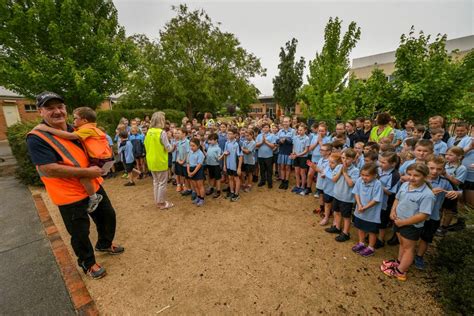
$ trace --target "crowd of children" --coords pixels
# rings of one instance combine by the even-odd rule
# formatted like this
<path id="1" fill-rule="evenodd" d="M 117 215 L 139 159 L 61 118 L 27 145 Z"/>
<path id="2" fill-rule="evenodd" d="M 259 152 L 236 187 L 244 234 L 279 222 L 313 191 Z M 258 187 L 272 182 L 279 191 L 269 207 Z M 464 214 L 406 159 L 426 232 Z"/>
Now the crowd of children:
<path id="1" fill-rule="evenodd" d="M 272 190 L 274 175 L 279 180 L 279 190 L 288 190 L 292 174 L 295 184 L 290 192 L 303 196 L 318 197 L 320 206 L 313 211 L 321 216 L 320 226 L 331 224 L 325 231 L 336 235 L 336 242 L 356 241 L 351 250 L 364 257 L 371 256 L 387 243 L 393 245 L 400 244 L 398 258 L 383 261 L 380 268 L 383 273 L 404 281 L 412 261 L 421 270 L 425 266 L 423 256 L 435 235 L 444 235 L 457 211 L 458 200 L 462 197 L 473 206 L 474 180 L 474 149 L 469 124 L 460 122 L 455 125 L 455 133 L 452 137 L 443 127 L 443 120 L 440 116 L 430 117 L 429 128 L 414 124 L 412 120 L 406 122 L 403 130 L 398 129 L 397 122 L 386 113 L 380 113 L 373 128 L 372 121 L 364 118 L 337 124 L 334 133 L 330 133 L 328 124 L 320 122 L 308 126 L 284 116 L 275 123 L 266 118 L 258 121 L 249 118 L 229 123 L 215 121 L 208 117 L 201 123 L 184 119 L 181 126 L 169 122 L 166 127 L 169 140 L 175 149 L 169 154 L 170 179 L 183 196 L 191 195 L 193 204 L 202 206 L 206 197 L 218 198 L 222 195 L 233 203 L 239 201 L 241 191 L 249 192 L 255 182 Z M 142 121 L 136 119 L 131 121 L 131 127 L 124 118 L 118 126 L 116 139 L 119 143 L 119 153 L 128 173 L 129 185 L 133 185 L 135 178 L 147 174 L 142 145 L 147 129 L 146 118 Z M 351 224 L 357 229 L 356 239 L 350 236 Z M 394 235 L 388 241 L 387 235 Z"/>

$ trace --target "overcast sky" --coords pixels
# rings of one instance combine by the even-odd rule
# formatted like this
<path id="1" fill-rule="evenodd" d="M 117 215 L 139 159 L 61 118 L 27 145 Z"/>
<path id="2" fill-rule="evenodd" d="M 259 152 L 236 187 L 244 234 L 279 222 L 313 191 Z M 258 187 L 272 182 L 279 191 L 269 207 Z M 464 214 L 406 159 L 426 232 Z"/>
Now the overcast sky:
<path id="1" fill-rule="evenodd" d="M 189 1 L 133 0 L 114 0 L 118 12 L 120 24 L 124 26 L 128 35 L 142 33 L 153 39 L 158 38 L 158 31 L 175 15 L 171 8 L 172 4 L 186 3 L 192 9 L 204 9 L 214 22 L 221 22 L 221 29 L 235 34 L 245 49 L 260 58 L 263 65 L 267 70 L 267 76 L 251 79 L 263 95 L 273 95 L 272 78 L 277 74 L 278 68 L 280 47 L 293 37 L 299 40 L 297 51 L 298 56 L 303 56 L 307 62 L 314 58 L 316 52 L 322 49 L 324 42 L 324 28 L 329 18 L 337 16 L 344 21 L 343 25 L 344 31 L 352 20 L 361 27 L 361 38 L 351 55 L 351 59 L 395 50 L 399 44 L 400 34 L 408 32 L 412 25 L 428 34 L 446 33 L 450 39 L 474 34 L 473 0 L 416 1 L 391 1 L 387 0 L 357 1 L 352 0 L 340 1 L 233 1 L 228 0 L 212 1 Z"/>

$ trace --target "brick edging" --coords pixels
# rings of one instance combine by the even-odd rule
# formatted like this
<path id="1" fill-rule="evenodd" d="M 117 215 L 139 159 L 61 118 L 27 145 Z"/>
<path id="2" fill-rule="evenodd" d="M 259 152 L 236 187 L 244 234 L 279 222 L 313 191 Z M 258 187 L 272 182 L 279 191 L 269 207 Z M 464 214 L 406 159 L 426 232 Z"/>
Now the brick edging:
<path id="1" fill-rule="evenodd" d="M 65 243 L 62 239 L 56 226 L 53 221 L 45 204 L 40 194 L 34 194 L 33 197 L 34 201 L 39 217 L 51 246 L 52 251 L 59 267 L 65 284 L 77 314 L 80 315 L 99 315 L 96 305 L 84 283 L 69 253 Z"/>

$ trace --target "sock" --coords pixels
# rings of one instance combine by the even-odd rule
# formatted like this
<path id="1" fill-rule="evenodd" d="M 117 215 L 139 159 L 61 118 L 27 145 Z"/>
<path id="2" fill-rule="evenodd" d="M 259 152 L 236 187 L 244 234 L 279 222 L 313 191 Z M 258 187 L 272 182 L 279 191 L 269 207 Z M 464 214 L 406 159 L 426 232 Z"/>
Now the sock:
<path id="1" fill-rule="evenodd" d="M 98 197 L 96 193 L 94 193 L 94 194 L 89 196 L 89 197 L 91 200 L 95 200 L 99 198 Z"/>
<path id="2" fill-rule="evenodd" d="M 366 247 L 368 248 L 373 251 L 374 251 L 374 248 L 370 246 Z"/>

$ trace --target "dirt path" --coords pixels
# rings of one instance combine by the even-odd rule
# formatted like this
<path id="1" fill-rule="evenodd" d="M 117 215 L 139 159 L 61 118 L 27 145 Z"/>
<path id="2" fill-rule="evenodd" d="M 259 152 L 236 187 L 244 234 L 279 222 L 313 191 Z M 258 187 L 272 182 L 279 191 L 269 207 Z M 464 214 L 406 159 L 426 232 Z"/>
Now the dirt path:
<path id="1" fill-rule="evenodd" d="M 378 269 L 382 259 L 395 256 L 398 247 L 386 247 L 369 258 L 363 258 L 350 251 L 354 241 L 339 244 L 318 225 L 319 220 L 311 211 L 317 203 L 314 197 L 301 197 L 288 192 L 277 194 L 278 189 L 259 188 L 250 193 L 243 193 L 240 202 L 233 203 L 222 198 L 215 200 L 209 199 L 203 208 L 194 207 L 189 198 L 183 198 L 174 192 L 174 187 L 169 186 L 169 199 L 177 205 L 169 211 L 160 211 L 153 206 L 152 182 L 149 178 L 139 182 L 136 187 L 123 187 L 124 179 L 106 180 L 105 187 L 116 209 L 118 222 L 116 241 L 126 246 L 126 252 L 119 256 L 97 255 L 97 260 L 107 268 L 108 276 L 100 280 L 83 278 L 100 311 L 105 314 L 155 314 L 164 308 L 161 314 L 220 314 L 224 313 L 255 314 L 316 314 L 320 313 L 381 314 L 424 314 L 439 315 L 443 313 L 428 291 L 433 290 L 425 283 L 425 273 L 411 270 L 408 281 L 404 283 L 385 277 Z M 58 211 L 43 193 L 52 217 L 69 247 L 69 240 Z M 90 236 L 96 241 L 95 231 Z"/>

